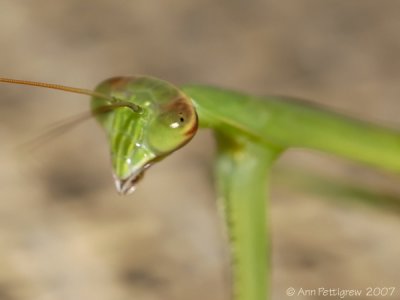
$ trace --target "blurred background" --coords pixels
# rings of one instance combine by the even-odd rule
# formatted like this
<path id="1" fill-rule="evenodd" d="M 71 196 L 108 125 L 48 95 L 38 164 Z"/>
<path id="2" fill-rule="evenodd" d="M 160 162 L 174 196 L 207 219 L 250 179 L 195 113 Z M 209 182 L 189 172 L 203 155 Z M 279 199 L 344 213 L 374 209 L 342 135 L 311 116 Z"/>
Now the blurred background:
<path id="1" fill-rule="evenodd" d="M 0 76 L 34 80 L 91 88 L 104 79 L 115 75 L 146 74 L 162 78 L 176 84 L 195 83 L 215 85 L 259 95 L 278 94 L 302 97 L 356 117 L 399 128 L 400 98 L 400 1 L 341 0 L 255 1 L 233 0 L 218 1 L 150 0 L 126 1 L 121 0 L 53 1 L 0 0 Z M 21 86 L 0 85 L 0 300 L 38 299 L 155 300 L 190 299 L 229 300 L 229 278 L 228 253 L 215 205 L 212 178 L 214 143 L 210 132 L 202 130 L 190 144 L 152 168 L 133 196 L 121 197 L 116 194 L 111 174 L 107 147 L 103 133 L 92 120 L 29 153 L 17 151 L 19 145 L 39 135 L 55 122 L 88 110 L 88 99 L 83 96 Z M 399 177 L 319 153 L 298 149 L 287 152 L 275 166 L 271 186 L 270 220 L 273 238 L 273 299 L 290 299 L 286 294 L 286 288 L 358 288 L 395 286 L 400 294 L 400 254 Z M 324 299 L 298 296 L 294 299 Z M 363 296 L 356 299 L 380 299 Z"/>

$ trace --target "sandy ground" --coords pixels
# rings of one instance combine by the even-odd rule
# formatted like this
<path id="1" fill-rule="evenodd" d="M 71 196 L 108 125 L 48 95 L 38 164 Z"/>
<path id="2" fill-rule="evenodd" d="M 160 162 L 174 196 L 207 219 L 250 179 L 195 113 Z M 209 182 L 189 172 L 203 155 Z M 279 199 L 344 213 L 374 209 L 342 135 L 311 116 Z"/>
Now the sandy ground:
<path id="1" fill-rule="evenodd" d="M 50 1 L 0 0 L 0 75 L 91 88 L 104 78 L 126 74 L 150 74 L 178 84 L 189 83 L 211 84 L 258 94 L 284 94 L 309 99 L 358 117 L 400 128 L 400 87 L 398 80 L 400 73 L 400 2 L 357 0 L 244 1 L 124 0 Z M 44 131 L 48 124 L 89 109 L 85 97 L 38 89 L 3 85 L 0 91 L 0 300 L 36 299 L 157 300 L 223 300 L 229 298 L 227 252 L 215 207 L 211 174 L 214 145 L 210 132 L 202 132 L 186 147 L 150 170 L 136 193 L 127 199 L 116 195 L 111 177 L 107 147 L 102 131 L 91 121 L 28 154 L 17 152 L 15 147 Z M 291 174 L 300 171 L 360 185 L 379 195 L 400 195 L 399 178 L 322 154 L 301 150 L 292 150 L 283 156 L 276 167 L 272 184 L 271 221 L 273 232 L 273 299 L 328 299 L 322 296 L 285 296 L 289 287 L 309 289 L 327 288 L 362 289 L 364 294 L 356 299 L 380 299 L 364 295 L 367 287 L 397 287 L 397 296 L 381 299 L 398 299 L 400 292 L 400 244 L 398 236 L 400 221 L 398 210 L 379 208 L 350 200 L 354 195 L 343 193 L 334 197 L 327 192 L 304 188 Z"/>

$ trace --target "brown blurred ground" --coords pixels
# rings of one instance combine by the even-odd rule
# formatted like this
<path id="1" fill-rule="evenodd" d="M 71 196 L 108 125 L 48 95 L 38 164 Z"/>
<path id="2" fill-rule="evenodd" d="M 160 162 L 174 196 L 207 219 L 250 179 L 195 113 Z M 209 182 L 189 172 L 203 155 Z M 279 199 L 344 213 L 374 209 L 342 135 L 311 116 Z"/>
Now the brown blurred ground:
<path id="1" fill-rule="evenodd" d="M 259 94 L 285 94 L 310 99 L 349 114 L 400 128 L 398 117 L 400 110 L 400 1 L 317 1 L 232 1 L 143 0 L 139 1 L 48 1 L 0 0 L 0 76 L 46 81 L 91 88 L 104 78 L 126 74 L 149 74 L 177 83 L 206 83 Z M 102 133 L 93 120 L 29 155 L 15 153 L 15 146 L 37 135 L 47 124 L 88 109 L 85 97 L 16 86 L 0 86 L 0 300 L 30 299 L 163 300 L 228 299 L 228 271 L 225 247 L 215 208 L 211 175 L 213 143 L 210 133 L 200 133 L 192 143 L 151 170 L 135 194 L 127 199 L 116 195 L 110 173 L 107 149 Z M 356 288 L 396 286 L 400 295 L 400 242 L 398 236 L 400 221 L 399 213 L 345 201 L 325 201 L 330 197 L 300 189 L 286 176 L 292 170 L 304 170 L 359 184 L 378 193 L 399 193 L 399 178 L 317 153 L 294 150 L 284 155 L 277 166 L 272 188 L 271 220 L 273 231 L 274 299 L 291 299 L 284 294 L 288 287 L 319 288 Z M 327 299 L 322 297 L 298 297 L 294 299 Z M 356 299 L 375 299 L 363 296 Z"/>

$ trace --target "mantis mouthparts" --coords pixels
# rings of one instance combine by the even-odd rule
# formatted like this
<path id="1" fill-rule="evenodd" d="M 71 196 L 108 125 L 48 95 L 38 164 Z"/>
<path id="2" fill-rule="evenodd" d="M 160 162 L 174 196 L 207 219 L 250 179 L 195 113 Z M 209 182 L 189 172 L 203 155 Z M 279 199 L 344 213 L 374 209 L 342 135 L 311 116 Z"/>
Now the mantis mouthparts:
<path id="1" fill-rule="evenodd" d="M 143 167 L 132 173 L 129 177 L 122 179 L 114 175 L 114 179 L 115 185 L 117 192 L 121 195 L 127 195 L 133 193 L 136 189 L 136 184 L 143 178 L 144 174 L 144 172 L 147 167 Z"/>

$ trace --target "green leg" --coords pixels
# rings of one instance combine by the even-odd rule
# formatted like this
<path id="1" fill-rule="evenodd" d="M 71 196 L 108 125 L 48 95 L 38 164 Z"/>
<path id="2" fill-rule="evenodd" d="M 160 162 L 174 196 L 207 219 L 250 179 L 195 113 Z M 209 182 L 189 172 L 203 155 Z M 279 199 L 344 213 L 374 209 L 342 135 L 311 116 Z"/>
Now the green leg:
<path id="1" fill-rule="evenodd" d="M 270 299 L 269 288 L 271 264 L 270 259 L 270 237 L 267 229 L 266 214 L 267 193 L 266 186 L 270 168 L 280 151 L 273 149 L 265 149 L 265 145 L 257 145 L 253 143 L 245 142 L 241 143 L 240 138 L 233 141 L 218 133 L 218 147 L 216 177 L 219 200 L 224 216 L 232 250 L 233 282 L 234 300 L 263 300 Z"/>

